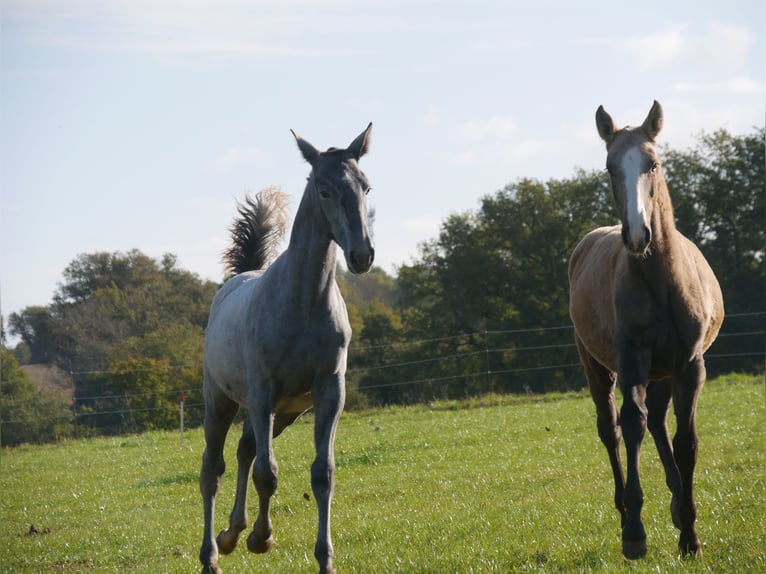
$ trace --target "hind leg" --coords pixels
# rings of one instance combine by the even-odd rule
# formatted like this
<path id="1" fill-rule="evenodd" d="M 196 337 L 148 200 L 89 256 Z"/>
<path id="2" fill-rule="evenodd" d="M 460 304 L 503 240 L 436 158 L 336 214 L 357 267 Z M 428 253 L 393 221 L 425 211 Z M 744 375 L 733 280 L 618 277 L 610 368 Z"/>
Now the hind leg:
<path id="1" fill-rule="evenodd" d="M 624 494 L 625 482 L 620 454 L 621 430 L 618 421 L 618 413 L 615 398 L 615 379 L 613 374 L 594 359 L 585 348 L 580 339 L 576 336 L 577 349 L 586 374 L 589 390 L 597 411 L 597 426 L 599 438 L 606 448 L 613 474 L 614 482 L 614 504 L 621 517 L 621 526 L 624 526 L 625 517 Z"/>
<path id="2" fill-rule="evenodd" d="M 255 461 L 253 465 L 253 480 L 259 501 L 259 511 L 251 533 L 248 537 L 247 542 L 248 551 L 258 553 L 265 553 L 273 547 L 272 526 L 270 515 L 270 502 L 278 484 L 278 467 L 273 453 L 272 442 L 274 427 L 274 418 L 271 411 L 271 399 L 268 393 L 256 395 L 255 400 L 251 400 L 249 407 L 251 422 L 255 437 L 256 453 Z M 268 383 L 258 381 L 257 388 L 261 389 L 268 388 Z"/>
<path id="3" fill-rule="evenodd" d="M 240 533 L 247 528 L 248 522 L 247 512 L 248 486 L 252 464 L 256 454 L 256 447 L 255 438 L 250 420 L 247 418 L 244 423 L 242 435 L 238 445 L 237 456 L 238 464 L 237 483 L 234 507 L 229 518 L 229 528 L 221 531 L 216 538 L 219 550 L 222 554 L 230 554 L 238 544 Z"/>
<path id="4" fill-rule="evenodd" d="M 677 424 L 677 432 L 673 439 L 674 455 L 681 479 L 681 492 L 680 499 L 674 514 L 681 532 L 679 540 L 679 549 L 683 555 L 701 555 L 701 543 L 695 530 L 696 510 L 693 488 L 693 475 L 697 460 L 698 440 L 696 429 L 696 408 L 699 395 L 704 385 L 706 373 L 703 359 L 699 356 L 695 361 L 691 362 L 683 373 L 677 376 L 673 390 L 673 401 Z"/>
<path id="5" fill-rule="evenodd" d="M 225 440 L 232 421 L 238 410 L 238 405 L 226 397 L 210 385 L 206 379 L 205 384 L 205 409 L 204 430 L 206 445 L 203 458 L 199 482 L 200 490 L 203 500 L 204 522 L 204 533 L 199 555 L 199 559 L 203 566 L 201 574 L 221 574 L 218 564 L 218 548 L 214 535 L 215 498 L 219 490 L 222 476 L 225 470 L 223 451 Z"/>

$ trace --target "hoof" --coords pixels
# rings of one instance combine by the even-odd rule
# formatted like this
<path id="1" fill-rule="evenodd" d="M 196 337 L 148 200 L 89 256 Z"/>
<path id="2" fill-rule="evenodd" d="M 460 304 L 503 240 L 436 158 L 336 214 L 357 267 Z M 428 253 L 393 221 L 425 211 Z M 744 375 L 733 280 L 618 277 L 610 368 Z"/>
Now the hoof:
<path id="1" fill-rule="evenodd" d="M 269 539 L 264 540 L 255 536 L 255 533 L 251 533 L 248 537 L 247 542 L 247 547 L 249 551 L 255 553 L 260 554 L 268 552 L 274 545 L 275 543 L 273 536 L 269 536 Z"/>
<path id="2" fill-rule="evenodd" d="M 223 574 L 223 571 L 219 568 L 217 564 L 209 564 L 211 565 L 203 566 L 201 573 L 202 574 Z"/>
<path id="3" fill-rule="evenodd" d="M 647 552 L 646 539 L 640 540 L 622 540 L 622 552 L 626 559 L 634 560 L 644 558 Z"/>
<path id="4" fill-rule="evenodd" d="M 695 535 L 686 541 L 683 535 L 679 541 L 679 548 L 682 558 L 694 558 L 702 556 L 702 546 L 699 538 Z"/>
<path id="5" fill-rule="evenodd" d="M 228 529 L 221 531 L 216 538 L 216 542 L 220 553 L 225 554 L 230 554 L 237 546 L 239 538 L 239 532 Z"/>

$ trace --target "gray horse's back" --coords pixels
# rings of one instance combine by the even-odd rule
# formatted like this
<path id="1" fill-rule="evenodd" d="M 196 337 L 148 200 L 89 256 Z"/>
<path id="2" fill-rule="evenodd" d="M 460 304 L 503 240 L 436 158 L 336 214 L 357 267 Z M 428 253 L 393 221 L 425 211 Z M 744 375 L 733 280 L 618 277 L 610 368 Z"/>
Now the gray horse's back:
<path id="1" fill-rule="evenodd" d="M 246 386 L 244 362 L 245 358 L 241 345 L 243 330 L 247 329 L 245 322 L 250 316 L 245 310 L 249 308 L 248 300 L 251 300 L 260 282 L 263 271 L 249 271 L 235 276 L 227 280 L 215 295 L 212 304 L 205 335 L 204 356 L 204 383 L 206 396 L 212 392 L 216 392 L 216 388 L 241 404 L 246 404 Z"/>

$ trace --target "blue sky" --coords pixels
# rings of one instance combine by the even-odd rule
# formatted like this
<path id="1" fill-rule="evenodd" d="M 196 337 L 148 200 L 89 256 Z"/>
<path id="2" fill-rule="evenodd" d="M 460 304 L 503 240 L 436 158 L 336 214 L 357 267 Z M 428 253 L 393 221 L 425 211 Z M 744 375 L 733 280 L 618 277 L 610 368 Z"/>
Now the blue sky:
<path id="1" fill-rule="evenodd" d="M 741 135 L 763 125 L 766 111 L 766 10 L 762 1 L 547 2 L 416 0 L 222 0 L 0 0 L 0 304 L 6 316 L 27 306 L 49 304 L 66 265 L 81 253 L 138 249 L 157 259 L 167 252 L 177 254 L 181 266 L 213 281 L 222 279 L 221 255 L 237 197 L 276 184 L 292 197 L 293 213 L 309 172 L 288 130 L 293 129 L 319 148 L 347 145 L 371 120 L 374 124 L 371 151 L 360 164 L 374 186 L 369 200 L 376 210 L 376 263 L 389 272 L 417 257 L 419 244 L 437 235 L 440 223 L 448 214 L 477 208 L 479 199 L 524 176 L 543 180 L 573 176 L 576 168 L 601 169 L 605 153 L 595 129 L 594 112 L 602 103 L 620 125 L 641 123 L 655 98 L 663 104 L 666 124 L 659 140 L 681 150 L 694 144 L 696 135 L 722 128 Z"/>

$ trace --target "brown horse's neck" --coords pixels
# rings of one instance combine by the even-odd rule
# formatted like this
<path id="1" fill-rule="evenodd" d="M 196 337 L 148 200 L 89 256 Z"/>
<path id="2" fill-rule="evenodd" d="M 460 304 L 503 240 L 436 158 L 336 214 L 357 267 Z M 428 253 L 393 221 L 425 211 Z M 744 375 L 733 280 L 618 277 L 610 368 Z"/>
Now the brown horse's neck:
<path id="1" fill-rule="evenodd" d="M 674 214 L 670 196 L 664 177 L 660 176 L 656 178 L 654 190 L 654 203 L 651 222 L 652 239 L 648 256 L 637 261 L 648 283 L 660 299 L 664 300 L 672 291 L 686 288 L 677 281 L 686 275 L 678 269 L 682 263 L 682 252 L 681 237 L 675 225 Z"/>
<path id="2" fill-rule="evenodd" d="M 672 205 L 668 189 L 664 177 L 661 176 L 656 178 L 654 190 L 654 200 L 655 204 L 653 209 L 651 227 L 654 248 L 661 253 L 672 251 L 677 237 L 677 233 Z"/>

